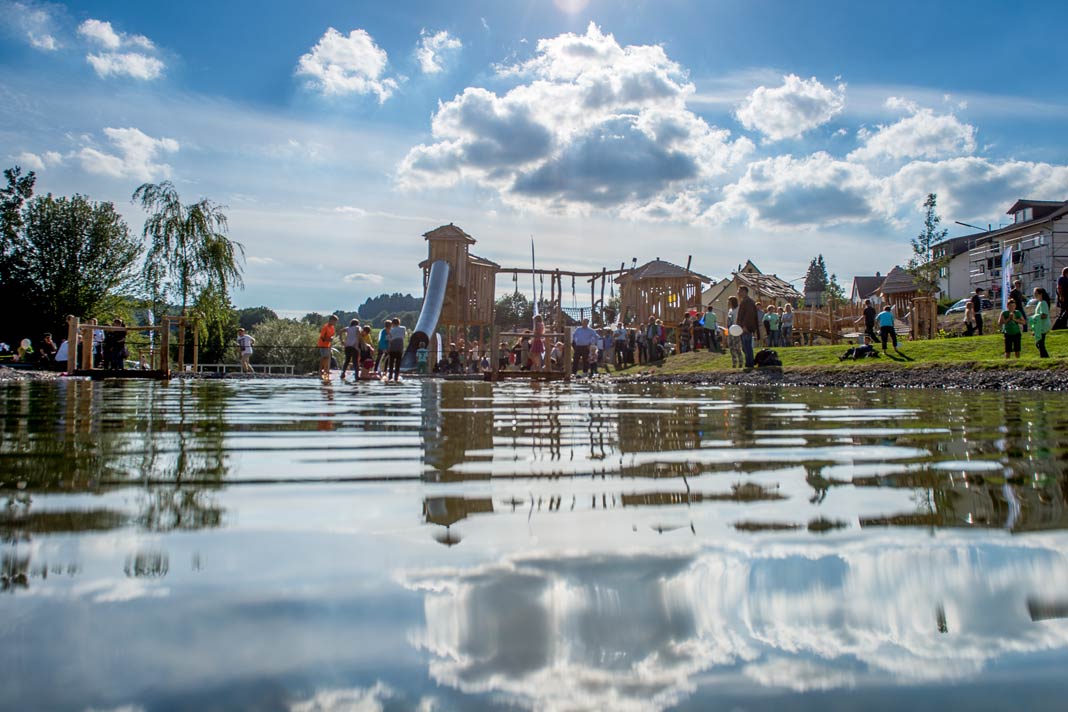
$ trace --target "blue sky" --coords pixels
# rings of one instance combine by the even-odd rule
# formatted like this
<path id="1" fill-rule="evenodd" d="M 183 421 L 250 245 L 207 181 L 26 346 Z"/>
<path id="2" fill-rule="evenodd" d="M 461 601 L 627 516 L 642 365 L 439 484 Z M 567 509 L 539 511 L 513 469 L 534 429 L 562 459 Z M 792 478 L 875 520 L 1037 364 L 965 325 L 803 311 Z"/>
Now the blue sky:
<path id="1" fill-rule="evenodd" d="M 380 291 L 421 291 L 422 232 L 452 221 L 477 238 L 476 252 L 505 265 L 526 265 L 533 235 L 541 264 L 585 270 L 662 257 L 720 278 L 750 257 L 765 271 L 797 279 L 817 252 L 844 281 L 907 261 L 926 193 L 935 192 L 950 235 L 967 233 L 952 221 L 996 225 L 1016 198 L 1068 199 L 1065 68 L 1055 43 L 1035 34 L 1062 9 L 1055 3 L 938 2 L 587 1 L 338 3 L 329 2 L 44 3 L 0 0 L 0 159 L 38 171 L 38 190 L 114 201 L 136 230 L 145 217 L 128 199 L 141 182 L 171 179 L 188 202 L 206 196 L 227 206 L 232 236 L 247 248 L 246 289 L 234 295 L 238 306 L 266 305 L 293 312 L 351 307 Z"/>

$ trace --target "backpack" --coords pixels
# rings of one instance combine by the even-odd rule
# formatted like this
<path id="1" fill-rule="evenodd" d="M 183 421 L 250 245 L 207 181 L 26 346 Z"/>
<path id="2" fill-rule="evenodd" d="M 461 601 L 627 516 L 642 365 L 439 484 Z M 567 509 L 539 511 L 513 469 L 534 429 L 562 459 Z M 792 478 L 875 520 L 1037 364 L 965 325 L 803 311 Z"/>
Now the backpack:
<path id="1" fill-rule="evenodd" d="M 781 367 L 782 365 L 780 360 L 776 351 L 768 349 L 763 349 L 755 355 L 754 362 L 757 367 Z"/>

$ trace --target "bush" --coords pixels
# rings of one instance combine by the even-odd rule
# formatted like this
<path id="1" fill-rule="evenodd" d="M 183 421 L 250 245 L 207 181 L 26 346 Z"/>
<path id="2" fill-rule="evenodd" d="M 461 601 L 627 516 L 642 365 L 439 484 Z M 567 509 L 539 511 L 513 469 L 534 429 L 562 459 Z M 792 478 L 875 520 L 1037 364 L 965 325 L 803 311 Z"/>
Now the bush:
<path id="1" fill-rule="evenodd" d="M 318 328 L 301 321 L 290 319 L 271 319 L 258 324 L 251 332 L 256 341 L 252 361 L 256 363 L 292 365 L 297 373 L 304 373 L 317 371 L 319 362 L 317 345 L 318 335 Z"/>

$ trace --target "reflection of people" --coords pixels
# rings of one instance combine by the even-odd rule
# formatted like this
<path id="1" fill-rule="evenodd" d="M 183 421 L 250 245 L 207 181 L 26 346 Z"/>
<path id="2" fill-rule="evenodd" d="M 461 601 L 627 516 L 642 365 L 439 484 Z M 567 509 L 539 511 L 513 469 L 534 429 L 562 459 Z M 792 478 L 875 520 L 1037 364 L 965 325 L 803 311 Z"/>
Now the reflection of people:
<path id="1" fill-rule="evenodd" d="M 1016 359 L 1020 357 L 1022 335 L 1021 327 L 1025 320 L 1023 313 L 1019 311 L 1017 303 L 1010 298 L 1007 302 L 1007 309 L 1002 312 L 998 322 L 1004 336 L 1005 352 L 1005 359 L 1010 358 L 1010 353 L 1015 353 Z"/>
<path id="2" fill-rule="evenodd" d="M 256 340 L 252 336 L 247 334 L 245 329 L 240 328 L 236 339 L 240 355 L 241 367 L 242 372 L 254 372 L 249 361 L 253 351 L 253 346 Z"/>
<path id="3" fill-rule="evenodd" d="M 333 339 L 335 335 L 335 326 L 338 321 L 337 315 L 332 314 L 321 329 L 317 344 L 320 358 L 320 376 L 325 380 L 330 380 L 330 371 L 331 349 Z"/>
<path id="4" fill-rule="evenodd" d="M 1050 298 L 1048 293 L 1042 286 L 1034 289 L 1033 295 L 1035 300 L 1034 314 L 1031 318 L 1031 330 L 1041 358 L 1050 358 L 1045 343 L 1046 337 L 1052 325 L 1049 314 L 1050 310 Z"/>

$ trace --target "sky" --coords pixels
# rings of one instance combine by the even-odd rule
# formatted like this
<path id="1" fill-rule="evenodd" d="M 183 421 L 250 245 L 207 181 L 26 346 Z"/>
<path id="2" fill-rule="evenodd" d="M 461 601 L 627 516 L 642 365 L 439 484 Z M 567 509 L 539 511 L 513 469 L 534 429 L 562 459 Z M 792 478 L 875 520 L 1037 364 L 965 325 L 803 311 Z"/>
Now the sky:
<path id="1" fill-rule="evenodd" d="M 750 258 L 764 271 L 800 283 L 810 260 L 819 253 L 842 283 L 908 261 L 928 193 L 938 194 L 938 211 L 951 236 L 1009 222 L 1006 210 L 1017 198 L 1068 200 L 1068 71 L 1055 34 L 1044 38 L 1042 18 L 1057 18 L 1063 9 L 1058 2 L 878 2 L 759 0 L 541 0 L 477 2 L 156 2 L 0 2 L 0 161 L 37 172 L 37 193 L 79 194 L 114 203 L 136 232 L 146 217 L 130 196 L 141 183 L 171 180 L 186 203 L 205 197 L 225 206 L 231 236 L 246 249 L 245 286 L 232 297 L 238 307 L 266 305 L 286 314 L 352 308 L 380 292 L 422 292 L 423 233 L 452 222 L 477 239 L 473 252 L 506 266 L 528 266 L 533 238 L 539 267 L 591 270 L 663 258 L 720 279 Z M 502 275 L 499 293 L 516 288 Z"/>

